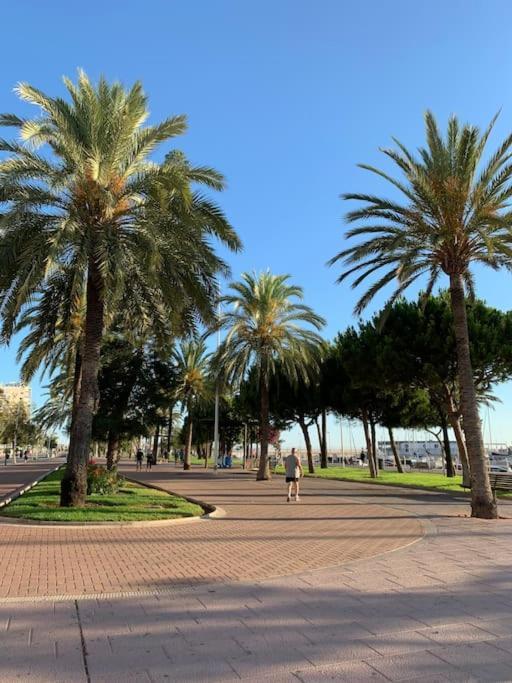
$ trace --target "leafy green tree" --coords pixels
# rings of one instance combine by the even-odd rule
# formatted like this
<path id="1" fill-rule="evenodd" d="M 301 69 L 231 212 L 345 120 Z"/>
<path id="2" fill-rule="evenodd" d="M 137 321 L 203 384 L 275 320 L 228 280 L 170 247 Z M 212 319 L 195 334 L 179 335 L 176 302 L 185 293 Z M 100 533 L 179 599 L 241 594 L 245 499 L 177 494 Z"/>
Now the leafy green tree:
<path id="1" fill-rule="evenodd" d="M 144 348 L 135 348 L 124 339 L 116 337 L 103 344 L 101 354 L 101 363 L 99 375 L 99 401 L 98 408 L 94 416 L 92 433 L 95 440 L 102 440 L 107 442 L 107 451 L 106 455 L 107 469 L 112 469 L 118 458 L 119 447 L 122 439 L 134 435 L 132 429 L 133 423 L 127 415 L 134 387 L 144 370 Z"/>
<path id="2" fill-rule="evenodd" d="M 376 374 L 380 379 L 405 388 L 414 387 L 428 391 L 431 403 L 438 415 L 437 423 L 442 427 L 445 446 L 449 441 L 446 432 L 448 422 L 454 431 L 465 476 L 469 481 L 469 472 L 465 442 L 461 426 L 461 411 L 456 344 L 450 300 L 444 292 L 437 296 L 421 297 L 417 302 L 397 301 L 386 312 L 386 323 L 380 332 L 379 353 L 376 362 Z M 495 384 L 504 381 L 512 376 L 512 315 L 487 306 L 482 300 L 472 300 L 467 304 L 467 314 L 473 373 L 478 400 L 486 400 Z M 372 321 L 376 328 L 380 328 L 379 313 Z"/>
<path id="3" fill-rule="evenodd" d="M 167 412 L 169 404 L 174 398 L 177 384 L 176 369 L 173 358 L 162 352 L 149 340 L 143 344 L 135 345 L 121 335 L 113 335 L 103 344 L 99 380 L 100 401 L 93 423 L 93 435 L 95 439 L 107 442 L 107 468 L 111 469 L 118 460 L 121 444 L 136 437 L 147 436 L 153 431 L 157 448 L 161 429 L 168 420 Z"/>
<path id="4" fill-rule="evenodd" d="M 191 419 L 194 423 L 193 438 L 199 453 L 201 453 L 201 444 L 209 447 L 203 450 L 202 455 L 205 459 L 205 468 L 211 455 L 210 448 L 214 440 L 214 403 L 211 399 L 203 401 L 196 405 L 191 416 L 186 418 L 183 427 L 184 442 L 186 443 Z M 231 454 L 234 445 L 241 441 L 244 425 L 243 418 L 236 408 L 234 399 L 229 396 L 221 396 L 219 403 L 219 454 Z"/>
<path id="5" fill-rule="evenodd" d="M 183 156 L 169 155 L 161 165 L 148 159 L 157 146 L 184 131 L 186 124 L 184 116 L 172 117 L 157 125 L 143 126 L 148 114 L 146 97 L 139 82 L 127 91 L 119 83 L 109 84 L 103 77 L 95 87 L 82 71 L 76 84 L 65 78 L 69 99 L 52 98 L 24 82 L 16 87 L 20 98 L 40 108 L 40 117 L 26 120 L 10 114 L 0 116 L 0 124 L 19 128 L 22 141 L 1 141 L 0 149 L 10 155 L 0 162 L 0 197 L 7 207 L 3 214 L 4 229 L 0 241 L 0 304 L 3 319 L 2 336 L 8 340 L 24 307 L 43 292 L 53 273 L 69 267 L 68 280 L 72 287 L 65 288 L 68 303 L 84 295 L 84 314 L 80 324 L 80 356 L 75 365 L 76 403 L 74 401 L 67 470 L 62 482 L 61 505 L 70 506 L 83 505 L 86 492 L 85 468 L 89 452 L 103 332 L 126 290 L 130 289 L 139 306 L 138 320 L 157 311 L 164 325 L 168 309 L 175 311 L 191 301 L 206 323 L 211 319 L 217 273 L 227 267 L 215 254 L 207 237 L 218 237 L 228 248 L 237 249 L 240 241 L 217 207 L 190 188 L 193 183 L 220 190 L 224 184 L 220 174 L 206 167 L 191 167 Z M 40 146 L 48 148 L 45 154 L 37 153 Z"/>
<path id="6" fill-rule="evenodd" d="M 290 380 L 287 375 L 278 370 L 276 374 L 271 378 L 269 386 L 269 409 L 272 423 L 280 422 L 281 429 L 295 423 L 299 426 L 303 435 L 307 455 L 309 472 L 314 474 L 314 467 L 312 446 L 309 428 L 314 425 L 322 410 L 319 397 L 319 377 L 310 377 L 307 382 L 300 376 L 295 383 Z"/>
<path id="7" fill-rule="evenodd" d="M 377 383 L 376 360 L 378 349 L 378 333 L 371 324 L 360 325 L 359 331 L 352 327 L 337 335 L 323 365 L 323 372 L 326 378 L 330 377 L 331 381 L 324 384 L 324 400 L 334 412 L 352 419 L 358 419 L 362 422 L 371 477 L 378 477 L 378 467 L 376 447 L 376 426 L 380 422 L 383 405 L 382 391 Z"/>
<path id="8" fill-rule="evenodd" d="M 359 301 L 355 310 L 360 313 L 378 292 L 395 280 L 397 286 L 389 302 L 396 301 L 405 290 L 423 275 L 428 277 L 427 294 L 443 272 L 448 277 L 456 343 L 463 424 L 471 470 L 471 515 L 482 518 L 497 518 L 497 507 L 491 490 L 484 447 L 470 350 L 465 291 L 473 292 L 472 264 L 479 263 L 495 268 L 510 266 L 512 254 L 512 212 L 508 209 L 512 192 L 511 135 L 507 137 L 486 163 L 482 164 L 483 153 L 495 119 L 482 135 L 476 127 L 460 123 L 454 116 L 450 120 L 445 138 L 441 134 L 433 115 L 429 112 L 425 115 L 427 144 L 416 156 L 395 140 L 398 150 L 384 149 L 383 153 L 396 164 L 404 177 L 400 181 L 375 167 L 362 166 L 388 181 L 403 197 L 402 202 L 367 194 L 353 193 L 344 195 L 344 199 L 360 201 L 363 205 L 347 215 L 348 222 L 360 224 L 347 232 L 347 240 L 359 240 L 335 256 L 330 263 L 342 261 L 345 266 L 340 282 L 355 274 L 353 285 L 357 286 L 375 275 L 376 279 Z"/>
<path id="9" fill-rule="evenodd" d="M 310 370 L 316 364 L 321 351 L 322 340 L 316 332 L 303 326 L 307 325 L 319 330 L 324 324 L 323 319 L 301 302 L 304 293 L 300 287 L 289 284 L 287 275 L 275 275 L 265 272 L 258 275 L 245 273 L 240 281 L 230 283 L 230 293 L 221 299 L 229 308 L 222 314 L 219 325 L 229 330 L 215 357 L 215 367 L 229 383 L 240 383 L 253 367 L 257 377 L 260 408 L 260 458 L 257 480 L 265 480 L 271 477 L 268 459 L 269 427 L 269 384 L 278 367 L 293 382 L 302 377 L 307 382 Z"/>
<path id="10" fill-rule="evenodd" d="M 32 420 L 23 402 L 11 403 L 4 400 L 0 408 L 0 442 L 5 443 L 9 443 L 12 445 L 14 462 L 16 462 L 16 449 L 23 446 L 32 445 L 41 439 L 41 432 L 36 422 Z"/>

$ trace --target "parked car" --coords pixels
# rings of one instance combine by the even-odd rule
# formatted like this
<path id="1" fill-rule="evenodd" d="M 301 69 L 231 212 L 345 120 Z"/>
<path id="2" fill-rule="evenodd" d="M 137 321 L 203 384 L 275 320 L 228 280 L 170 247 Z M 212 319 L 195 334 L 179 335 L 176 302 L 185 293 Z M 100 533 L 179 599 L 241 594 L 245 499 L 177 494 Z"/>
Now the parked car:
<path id="1" fill-rule="evenodd" d="M 501 465 L 491 464 L 488 470 L 492 473 L 502 473 L 506 474 L 511 472 L 512 471 L 510 467 L 505 465 Z"/>

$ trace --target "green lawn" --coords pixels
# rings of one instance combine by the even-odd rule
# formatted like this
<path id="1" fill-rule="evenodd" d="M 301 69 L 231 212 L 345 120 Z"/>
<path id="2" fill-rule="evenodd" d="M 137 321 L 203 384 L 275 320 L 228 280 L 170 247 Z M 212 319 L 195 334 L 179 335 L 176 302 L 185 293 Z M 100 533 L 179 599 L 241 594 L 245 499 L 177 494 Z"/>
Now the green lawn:
<path id="1" fill-rule="evenodd" d="M 323 478 L 357 481 L 387 485 L 398 485 L 417 488 L 441 491 L 462 493 L 464 490 L 461 485 L 462 479 L 460 475 L 453 478 L 449 478 L 441 474 L 429 472 L 407 472 L 403 474 L 392 471 L 380 471 L 378 479 L 371 479 L 368 469 L 346 467 L 332 466 L 325 469 L 316 468 L 314 476 L 306 473 L 306 476 L 313 476 Z"/>
<path id="2" fill-rule="evenodd" d="M 126 481 L 121 485 L 118 495 L 103 495 L 95 494 L 88 496 L 85 508 L 59 508 L 59 497 L 60 483 L 64 470 L 62 469 L 51 474 L 32 489 L 18 498 L 0 511 L 1 515 L 42 521 L 77 522 L 121 521 L 143 521 L 163 519 L 175 519 L 202 515 L 204 511 L 201 507 L 176 496 L 170 495 L 162 491 L 145 487 Z"/>
<path id="3" fill-rule="evenodd" d="M 406 472 L 402 474 L 394 471 L 380 471 L 378 479 L 372 479 L 367 468 L 358 468 L 335 466 L 331 466 L 326 469 L 315 468 L 315 475 L 307 474 L 307 465 L 304 469 L 305 476 L 360 482 L 384 485 L 401 486 L 413 488 L 438 491 L 450 493 L 469 494 L 469 490 L 461 487 L 462 476 L 458 475 L 453 478 L 449 478 L 442 474 L 430 472 Z M 497 497 L 511 497 L 511 493 L 497 493 Z M 280 466 L 277 471 L 284 474 L 284 468 Z"/>

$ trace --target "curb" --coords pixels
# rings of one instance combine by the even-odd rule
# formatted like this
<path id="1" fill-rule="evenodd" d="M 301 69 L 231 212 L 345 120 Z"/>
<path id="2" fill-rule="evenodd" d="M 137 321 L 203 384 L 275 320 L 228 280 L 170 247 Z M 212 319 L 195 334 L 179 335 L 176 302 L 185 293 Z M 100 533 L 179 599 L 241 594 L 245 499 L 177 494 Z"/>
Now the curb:
<path id="1" fill-rule="evenodd" d="M 126 521 L 64 522 L 60 521 L 34 520 L 5 516 L 0 515 L 0 526 L 7 526 L 42 527 L 84 529 L 95 527 L 103 528 L 114 527 L 147 527 L 170 526 L 194 523 L 223 518 L 227 514 L 225 510 L 191 497 L 181 495 L 172 491 L 128 477 L 123 477 L 128 481 L 147 488 L 151 488 L 181 498 L 199 506 L 205 511 L 203 515 L 173 519 Z M 48 476 L 64 466 L 61 464 L 40 476 L 30 484 L 16 491 L 8 498 L 0 502 L 0 510 L 18 498 Z"/>
<path id="2" fill-rule="evenodd" d="M 4 499 L 0 501 L 0 510 L 5 507 L 12 502 L 31 489 L 37 484 L 47 477 L 63 467 L 63 464 L 61 463 L 43 474 L 37 478 L 31 483 L 20 488 L 14 491 L 11 495 Z"/>

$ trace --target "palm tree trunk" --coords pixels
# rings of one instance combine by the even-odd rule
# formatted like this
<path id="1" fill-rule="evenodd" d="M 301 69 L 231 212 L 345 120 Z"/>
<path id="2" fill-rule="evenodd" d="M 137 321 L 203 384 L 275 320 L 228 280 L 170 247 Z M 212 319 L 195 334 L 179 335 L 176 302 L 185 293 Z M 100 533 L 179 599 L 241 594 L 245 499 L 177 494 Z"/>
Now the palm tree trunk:
<path id="1" fill-rule="evenodd" d="M 394 458 L 396 467 L 398 473 L 404 473 L 403 465 L 402 464 L 397 450 L 396 445 L 394 438 L 393 429 L 390 427 L 388 427 L 388 432 L 390 443 Z"/>
<path id="2" fill-rule="evenodd" d="M 117 462 L 117 458 L 119 449 L 119 435 L 112 430 L 110 430 L 108 436 L 107 450 L 106 457 L 106 464 L 107 470 L 112 470 Z"/>
<path id="3" fill-rule="evenodd" d="M 466 445 L 471 469 L 471 500 L 472 516 L 480 518 L 491 519 L 497 518 L 497 507 L 490 484 L 487 459 L 484 448 L 471 360 L 465 299 L 462 276 L 451 274 L 450 279 L 450 288 L 451 306 L 454 319 L 454 325 L 458 365 L 458 373 L 461 395 L 461 404 Z"/>
<path id="4" fill-rule="evenodd" d="M 268 457 L 269 420 L 269 388 L 262 375 L 260 382 L 260 457 L 258 470 L 256 480 L 269 480 L 271 475 Z"/>
<path id="5" fill-rule="evenodd" d="M 192 442 L 193 428 L 193 424 L 190 411 L 189 413 L 188 418 L 188 429 L 187 440 L 185 446 L 185 450 L 183 464 L 183 470 L 191 470 L 191 454 Z"/>
<path id="6" fill-rule="evenodd" d="M 450 478 L 455 476 L 456 473 L 452 457 L 450 443 L 448 431 L 448 425 L 446 417 L 443 415 L 441 415 L 441 425 L 443 433 L 443 444 L 445 456 L 446 470 L 446 476 Z"/>
<path id="7" fill-rule="evenodd" d="M 372 442 L 370 434 L 368 414 L 366 410 L 363 410 L 361 416 L 365 438 L 367 450 L 367 455 L 370 472 L 370 478 L 377 478 L 377 473 L 375 469 L 375 464 L 373 458 L 373 451 Z"/>
<path id="8" fill-rule="evenodd" d="M 64 507 L 73 507 L 84 506 L 87 486 L 87 465 L 91 440 L 92 424 L 98 391 L 97 384 L 104 319 L 104 305 L 100 272 L 96 260 L 91 257 L 89 261 L 86 308 L 85 333 L 81 366 L 81 376 L 79 398 L 73 410 L 72 425 L 66 470 L 61 483 L 60 505 Z"/>
<path id="9" fill-rule="evenodd" d="M 312 451 L 311 441 L 308 428 L 303 415 L 299 415 L 298 422 L 302 431 L 305 443 L 307 454 L 308 466 L 308 470 L 310 474 L 314 474 L 314 467 Z"/>

